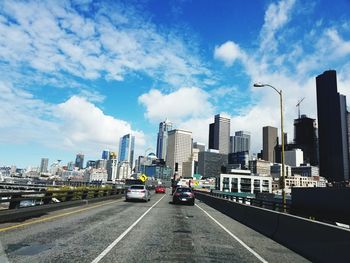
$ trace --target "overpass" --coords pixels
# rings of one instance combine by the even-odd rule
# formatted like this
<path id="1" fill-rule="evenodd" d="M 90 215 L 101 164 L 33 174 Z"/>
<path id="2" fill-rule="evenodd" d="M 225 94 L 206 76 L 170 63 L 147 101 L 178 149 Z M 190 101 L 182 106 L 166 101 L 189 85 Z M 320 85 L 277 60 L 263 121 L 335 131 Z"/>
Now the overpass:
<path id="1" fill-rule="evenodd" d="M 77 207 L 72 207 L 48 212 L 43 215 L 27 219 L 8 222 L 0 224 L 0 262 L 151 262 L 308 262 L 308 259 L 261 233 L 234 219 L 230 216 L 219 211 L 212 204 L 220 201 L 212 199 L 209 203 L 207 198 L 214 198 L 198 193 L 198 198 L 195 206 L 187 206 L 175 205 L 171 204 L 172 196 L 168 193 L 164 195 L 153 194 L 151 201 L 147 203 L 133 202 L 125 202 L 124 198 L 112 199 Z M 337 258 L 337 262 L 348 262 L 349 258 Z"/>

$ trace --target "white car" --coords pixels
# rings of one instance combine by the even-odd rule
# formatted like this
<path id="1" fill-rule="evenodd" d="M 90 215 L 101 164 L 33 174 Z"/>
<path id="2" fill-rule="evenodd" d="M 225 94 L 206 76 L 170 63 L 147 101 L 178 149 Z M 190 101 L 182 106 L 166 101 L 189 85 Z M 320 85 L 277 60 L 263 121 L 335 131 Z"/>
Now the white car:
<path id="1" fill-rule="evenodd" d="M 139 200 L 150 201 L 151 195 L 149 191 L 146 187 L 145 185 L 133 185 L 129 186 L 126 192 L 126 197 L 125 195 L 126 201 L 133 200 Z"/>

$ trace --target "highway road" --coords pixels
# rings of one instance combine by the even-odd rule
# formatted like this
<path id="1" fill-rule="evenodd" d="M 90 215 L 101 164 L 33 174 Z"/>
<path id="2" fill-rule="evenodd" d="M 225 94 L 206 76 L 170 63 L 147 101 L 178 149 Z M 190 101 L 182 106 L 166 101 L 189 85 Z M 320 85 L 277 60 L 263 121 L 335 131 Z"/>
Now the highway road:
<path id="1" fill-rule="evenodd" d="M 23 222 L 16 222 L 0 224 L 0 262 L 129 262 L 285 262 L 308 262 L 303 257 L 249 228 L 226 216 L 197 200 L 195 206 L 175 205 L 171 204 L 172 195 L 168 194 L 153 194 L 150 202 L 125 202 L 124 199 L 113 200 L 52 212 L 40 217 L 29 219 Z"/>

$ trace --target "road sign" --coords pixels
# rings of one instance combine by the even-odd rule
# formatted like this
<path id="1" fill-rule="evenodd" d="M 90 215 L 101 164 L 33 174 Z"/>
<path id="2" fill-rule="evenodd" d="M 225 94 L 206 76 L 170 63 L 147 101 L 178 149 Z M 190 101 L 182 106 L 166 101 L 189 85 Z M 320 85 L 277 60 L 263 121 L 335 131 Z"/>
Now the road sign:
<path id="1" fill-rule="evenodd" d="M 139 178 L 142 182 L 145 182 L 146 181 L 148 177 L 144 174 L 141 174 Z"/>

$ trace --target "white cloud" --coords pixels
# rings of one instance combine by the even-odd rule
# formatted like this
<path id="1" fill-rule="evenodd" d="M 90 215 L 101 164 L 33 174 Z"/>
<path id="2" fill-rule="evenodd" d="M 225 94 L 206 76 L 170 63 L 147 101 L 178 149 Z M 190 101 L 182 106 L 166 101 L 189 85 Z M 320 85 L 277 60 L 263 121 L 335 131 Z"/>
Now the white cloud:
<path id="1" fill-rule="evenodd" d="M 241 49 L 238 44 L 237 44 L 232 41 L 228 41 L 223 44 L 219 46 L 216 46 L 214 52 L 214 58 L 223 61 L 227 66 L 231 66 L 236 60 L 240 60 L 244 59 L 246 55 L 245 54 Z"/>
<path id="2" fill-rule="evenodd" d="M 214 109 L 212 105 L 209 101 L 209 94 L 200 88 L 194 87 L 184 87 L 168 94 L 162 94 L 159 90 L 153 89 L 138 98 L 140 104 L 146 107 L 145 117 L 153 122 L 161 121 L 167 118 L 174 122 L 179 122 L 191 118 L 198 118 L 212 113 Z"/>
<path id="3" fill-rule="evenodd" d="M 34 141 L 40 145 L 49 147 L 55 149 L 62 149 L 74 152 L 81 151 L 90 156 L 96 156 L 102 149 L 107 148 L 117 150 L 120 137 L 128 133 L 133 133 L 136 137 L 136 148 L 142 148 L 145 143 L 145 137 L 142 131 L 133 130 L 130 123 L 105 114 L 101 109 L 83 97 L 73 96 L 63 103 L 57 104 L 48 104 L 39 99 L 35 98 L 31 93 L 15 87 L 8 83 L 0 82 L 0 99 L 2 102 L 0 109 L 0 142 L 5 143 L 26 143 Z"/>
<path id="4" fill-rule="evenodd" d="M 88 149 L 95 150 L 96 153 L 102 146 L 112 148 L 116 148 L 117 143 L 119 142 L 119 138 L 126 134 L 131 133 L 135 135 L 137 145 L 144 145 L 144 134 L 139 131 L 133 131 L 129 123 L 104 114 L 102 110 L 84 98 L 76 96 L 73 96 L 65 102 L 58 105 L 55 109 L 55 114 L 62 122 L 61 126 L 64 140 L 63 142 L 65 146 L 78 148 L 82 145 Z"/>
<path id="5" fill-rule="evenodd" d="M 277 3 L 271 3 L 267 9 L 265 13 L 264 24 L 260 33 L 260 48 L 262 52 L 270 51 L 276 49 L 277 42 L 275 38 L 276 32 L 282 28 L 289 21 L 291 16 L 291 12 L 295 4 L 295 0 L 282 0 Z"/>
<path id="6" fill-rule="evenodd" d="M 102 77 L 108 80 L 123 80 L 129 73 L 144 74 L 156 80 L 165 82 L 170 85 L 193 84 L 198 82 L 197 75 L 210 73 L 196 55 L 196 49 L 180 37 L 170 32 L 164 33 L 137 11 L 128 6 L 121 6 L 116 3 L 106 6 L 102 3 L 96 4 L 87 2 L 83 4 L 84 10 L 89 6 L 94 6 L 94 11 L 89 12 L 86 16 L 74 9 L 69 1 L 48 2 L 32 1 L 24 2 L 2 1 L 0 6 L 0 60 L 8 62 L 15 69 L 27 67 L 49 74 L 56 74 L 67 73 L 71 75 L 87 79 L 96 79 Z"/>
<path id="7" fill-rule="evenodd" d="M 1 120 L 0 127 L 0 142 L 25 143 L 34 140 L 42 141 L 49 138 L 56 127 L 54 123 L 48 121 L 46 117 L 51 114 L 51 109 L 50 105 L 33 97 L 33 95 L 25 91 L 15 87 L 13 87 L 11 83 L 0 82 L 0 102 L 1 100 L 0 115 Z M 42 133 L 47 133 L 46 138 L 41 138 Z"/>

